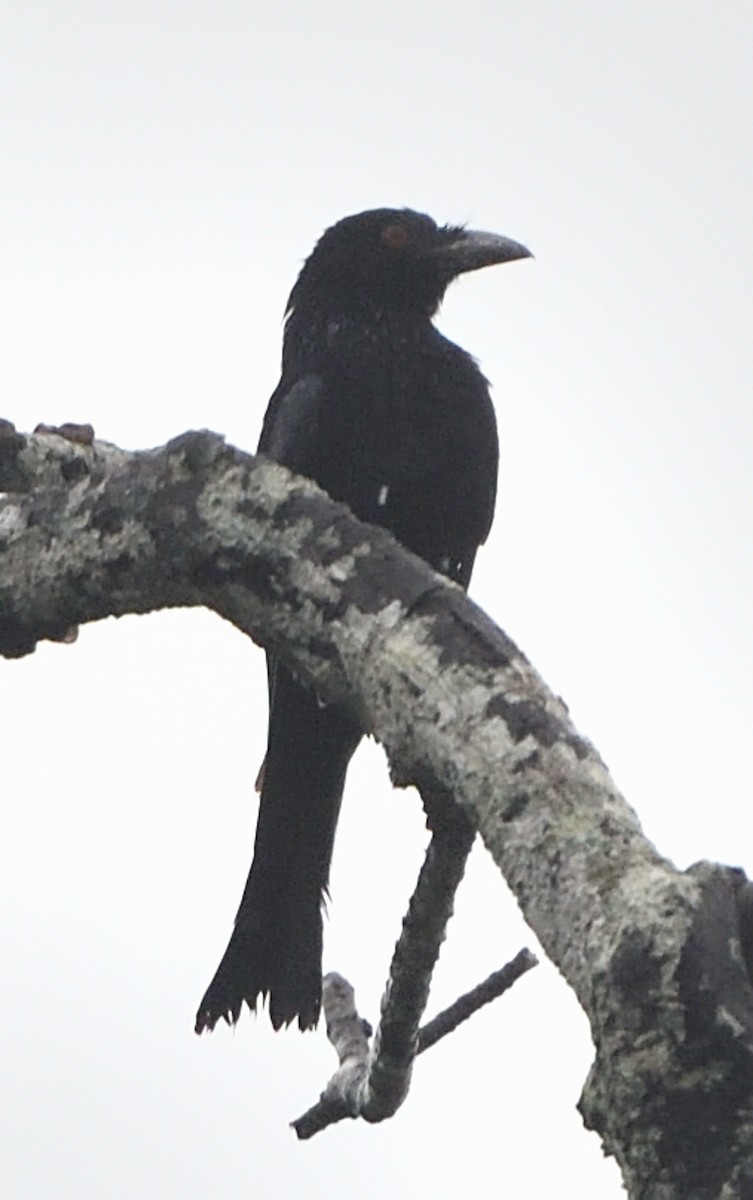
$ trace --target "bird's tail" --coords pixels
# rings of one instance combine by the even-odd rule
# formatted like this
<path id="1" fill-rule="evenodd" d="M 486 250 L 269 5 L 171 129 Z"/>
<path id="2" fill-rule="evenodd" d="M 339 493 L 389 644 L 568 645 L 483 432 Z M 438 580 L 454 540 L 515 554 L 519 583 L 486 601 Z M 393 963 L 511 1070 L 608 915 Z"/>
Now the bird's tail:
<path id="1" fill-rule="evenodd" d="M 271 696 L 269 741 L 265 763 L 260 774 L 261 794 L 253 861 L 228 947 L 197 1011 L 196 1032 L 212 1029 L 220 1018 L 235 1024 L 244 1001 L 254 1010 L 259 997 L 268 996 L 272 1024 L 277 1029 L 296 1020 L 302 1030 L 317 1024 L 321 1002 L 322 896 L 326 890 L 335 831 L 348 764 L 362 734 L 358 725 L 339 708 L 322 705 L 313 692 L 303 688 L 278 664 Z"/>

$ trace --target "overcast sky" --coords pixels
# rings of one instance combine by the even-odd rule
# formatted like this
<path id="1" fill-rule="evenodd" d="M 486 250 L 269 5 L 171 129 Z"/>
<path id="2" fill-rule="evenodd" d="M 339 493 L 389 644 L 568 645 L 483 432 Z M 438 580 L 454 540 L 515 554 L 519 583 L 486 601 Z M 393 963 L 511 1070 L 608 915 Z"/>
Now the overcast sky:
<path id="1" fill-rule="evenodd" d="M 0 10 L 0 304 L 1 414 L 26 431 L 39 421 L 92 421 L 100 437 L 133 448 L 156 445 L 189 427 L 209 426 L 252 450 L 278 370 L 283 306 L 301 261 L 325 226 L 364 207 L 407 205 L 526 241 L 537 258 L 467 276 L 450 291 L 440 327 L 478 357 L 493 385 L 503 447 L 496 529 L 479 558 L 471 593 L 523 648 L 600 751 L 658 847 L 682 867 L 703 856 L 753 869 L 749 758 L 753 720 L 752 413 L 753 10 L 748 2 L 604 2 L 328 3 L 5 2 Z M 10 1200 L 222 1200 L 226 1197 L 454 1197 L 481 1192 L 617 1200 L 620 1178 L 574 1110 L 593 1055 L 584 1016 L 555 970 L 544 964 L 499 1002 L 420 1060 L 407 1105 L 384 1127 L 345 1123 L 300 1146 L 286 1125 L 313 1102 L 336 1064 L 324 1035 L 272 1034 L 265 1016 L 196 1039 L 193 1014 L 224 948 L 249 864 L 255 816 L 253 782 L 266 739 L 263 655 L 237 632 L 207 612 L 176 612 L 85 627 L 75 647 L 42 646 L 32 658 L 2 665 L 3 824 L 0 864 L 0 1190 Z M 391 791 L 378 747 L 367 745 L 351 769 L 335 857 L 324 963 L 353 980 L 362 1012 L 375 1019 L 385 970 L 425 841 L 418 797 Z M 438 972 L 433 1011 L 534 941 L 483 850 L 476 849 Z"/>

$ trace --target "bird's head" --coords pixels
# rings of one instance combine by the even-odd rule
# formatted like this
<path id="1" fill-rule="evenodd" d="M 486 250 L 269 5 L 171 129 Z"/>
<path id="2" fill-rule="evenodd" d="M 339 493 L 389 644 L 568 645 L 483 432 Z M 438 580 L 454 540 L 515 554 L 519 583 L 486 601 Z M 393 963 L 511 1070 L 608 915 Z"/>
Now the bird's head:
<path id="1" fill-rule="evenodd" d="M 332 312 L 391 310 L 430 316 L 436 311 L 450 282 L 459 275 L 489 265 L 531 256 L 528 248 L 506 237 L 456 226 L 438 226 L 429 216 L 407 209 L 383 208 L 348 216 L 325 231 L 304 265 L 288 301 L 288 313 L 314 307 Z"/>

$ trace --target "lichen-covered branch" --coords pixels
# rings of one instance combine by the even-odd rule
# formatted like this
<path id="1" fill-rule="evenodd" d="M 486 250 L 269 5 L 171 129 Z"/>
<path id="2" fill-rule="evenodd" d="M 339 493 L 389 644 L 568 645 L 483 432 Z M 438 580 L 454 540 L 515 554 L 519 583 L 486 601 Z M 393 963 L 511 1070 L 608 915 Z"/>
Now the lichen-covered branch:
<path id="1" fill-rule="evenodd" d="M 293 1122 L 292 1127 L 300 1140 L 307 1140 L 331 1125 L 346 1118 L 354 1118 L 360 1115 L 363 1093 L 368 1074 L 371 1028 L 359 1015 L 356 1008 L 354 991 L 350 983 L 337 973 L 332 972 L 323 977 L 322 1008 L 326 1023 L 327 1036 L 337 1052 L 339 1068 L 328 1083 L 318 1102 Z"/>
<path id="2" fill-rule="evenodd" d="M 343 1119 L 362 1116 L 369 1120 L 380 1120 L 392 1115 L 392 1105 L 383 1103 L 383 1096 L 372 1096 L 369 1085 L 376 1054 L 370 1045 L 371 1027 L 357 1012 L 353 987 L 338 973 L 329 973 L 323 980 L 323 1007 L 328 1037 L 338 1054 L 339 1066 L 317 1103 L 291 1124 L 299 1139 L 306 1140 Z M 483 1006 L 500 997 L 524 974 L 539 964 L 530 950 L 524 948 L 509 962 L 418 1030 L 415 1054 L 421 1054 L 453 1031 Z M 390 1088 L 390 1092 L 401 1104 L 406 1095 L 412 1061 L 403 1087 Z M 372 1101 L 376 1104 L 369 1112 Z"/>
<path id="3" fill-rule="evenodd" d="M 745 881 L 719 867 L 679 873 L 648 843 L 597 754 L 572 726 L 564 704 L 550 693 L 520 651 L 464 594 L 400 548 L 385 531 L 361 525 L 310 483 L 293 477 L 280 466 L 244 455 L 210 434 L 186 434 L 159 450 L 130 455 L 100 446 L 72 446 L 49 434 L 25 439 L 6 429 L 0 440 L 0 489 L 13 493 L 0 502 L 0 654 L 31 652 L 37 640 L 100 617 L 180 605 L 207 605 L 280 654 L 327 699 L 342 700 L 385 746 L 397 778 L 452 793 L 476 825 L 543 946 L 575 991 L 590 1019 L 598 1054 L 582 1103 L 585 1117 L 620 1161 L 630 1195 L 654 1200 L 753 1195 L 753 994 L 746 962 L 750 962 L 749 903 Z"/>
<path id="4" fill-rule="evenodd" d="M 328 1036 L 337 1051 L 340 1065 L 317 1104 L 292 1124 L 299 1138 L 306 1139 L 345 1117 L 361 1117 L 372 1123 L 392 1117 L 408 1094 L 415 1057 L 466 1019 L 485 1002 L 493 999 L 486 982 L 485 998 L 479 1003 L 462 1005 L 462 1016 L 454 1005 L 424 1028 L 418 1028 L 428 999 L 431 980 L 475 834 L 475 830 L 465 814 L 446 795 L 426 794 L 424 800 L 432 836 L 392 960 L 388 982 L 381 1004 L 381 1020 L 372 1040 L 357 1012 L 353 990 L 346 980 L 334 973 L 324 979 L 323 1004 Z M 507 985 L 537 962 L 529 951 L 522 951 L 516 960 L 518 971 L 505 968 Z"/>
<path id="5" fill-rule="evenodd" d="M 446 795 L 425 793 L 424 800 L 432 836 L 391 963 L 388 983 L 381 1004 L 381 1020 L 370 1044 L 370 1033 L 356 1011 L 353 989 L 341 976 L 333 973 L 324 978 L 323 1005 L 329 1039 L 336 1048 L 340 1065 L 317 1104 L 292 1124 L 299 1138 L 308 1138 L 345 1117 L 361 1117 L 372 1123 L 392 1117 L 408 1095 L 415 1058 L 508 988 L 521 975 L 537 963 L 530 951 L 522 950 L 515 960 L 420 1029 L 419 1025 L 428 999 L 431 979 L 453 910 L 454 896 L 462 878 L 476 832 L 467 817 Z"/>
<path id="6" fill-rule="evenodd" d="M 390 967 L 390 975 L 381 1006 L 381 1019 L 373 1041 L 367 1083 L 361 1111 L 366 1121 L 377 1122 L 393 1115 L 407 1094 L 418 1047 L 419 1026 L 427 1003 L 431 979 L 453 910 L 454 896 L 462 878 L 476 831 L 465 814 L 444 797 L 431 796 L 429 816 L 433 832 Z"/>

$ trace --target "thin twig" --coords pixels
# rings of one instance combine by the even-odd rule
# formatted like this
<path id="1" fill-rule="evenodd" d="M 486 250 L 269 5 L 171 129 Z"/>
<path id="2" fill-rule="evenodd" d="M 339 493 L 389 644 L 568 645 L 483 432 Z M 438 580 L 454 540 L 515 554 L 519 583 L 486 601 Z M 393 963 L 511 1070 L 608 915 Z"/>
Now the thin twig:
<path id="1" fill-rule="evenodd" d="M 470 991 L 459 998 L 419 1030 L 417 1054 L 422 1053 L 448 1034 L 469 1018 L 482 1007 L 499 997 L 527 971 L 538 965 L 538 960 L 528 948 L 523 948 L 512 960 Z"/>

